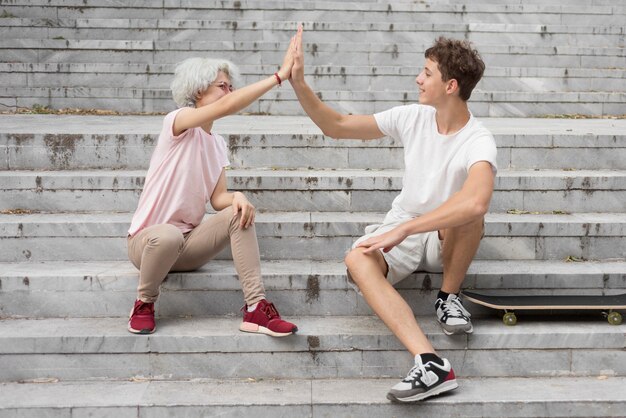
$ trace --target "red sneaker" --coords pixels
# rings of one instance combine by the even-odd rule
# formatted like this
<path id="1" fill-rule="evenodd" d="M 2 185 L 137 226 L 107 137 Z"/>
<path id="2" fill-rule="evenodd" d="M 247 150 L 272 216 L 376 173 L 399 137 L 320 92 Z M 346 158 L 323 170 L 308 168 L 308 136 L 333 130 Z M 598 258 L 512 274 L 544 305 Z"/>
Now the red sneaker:
<path id="1" fill-rule="evenodd" d="M 247 312 L 247 304 L 242 309 L 244 316 L 243 321 L 239 329 L 244 332 L 261 333 L 275 337 L 281 337 L 290 335 L 296 333 L 298 328 L 295 324 L 282 320 L 273 303 L 269 302 L 263 298 L 258 304 L 255 310 L 251 312 Z"/>
<path id="2" fill-rule="evenodd" d="M 154 316 L 154 303 L 147 303 L 140 300 L 136 300 L 133 308 L 131 311 L 130 318 L 128 324 L 128 329 L 131 333 L 142 334 L 150 334 L 154 332 L 156 328 Z"/>

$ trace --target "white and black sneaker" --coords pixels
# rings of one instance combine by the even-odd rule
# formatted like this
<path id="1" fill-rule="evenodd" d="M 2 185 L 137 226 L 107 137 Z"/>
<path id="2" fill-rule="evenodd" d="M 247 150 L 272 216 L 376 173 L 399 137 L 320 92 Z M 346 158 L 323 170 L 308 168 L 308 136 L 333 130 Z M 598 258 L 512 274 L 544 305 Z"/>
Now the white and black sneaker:
<path id="1" fill-rule="evenodd" d="M 456 389 L 458 386 L 454 373 L 448 360 L 436 357 L 436 360 L 429 360 L 425 364 L 419 354 L 415 356 L 415 365 L 403 380 L 391 388 L 387 395 L 387 399 L 396 402 L 410 402 L 419 401 L 432 396 Z"/>
<path id="2" fill-rule="evenodd" d="M 446 300 L 438 298 L 435 303 L 437 318 L 445 334 L 449 335 L 461 333 L 472 333 L 473 327 L 470 319 L 471 315 L 464 307 L 460 298 L 454 294 L 449 294 Z"/>

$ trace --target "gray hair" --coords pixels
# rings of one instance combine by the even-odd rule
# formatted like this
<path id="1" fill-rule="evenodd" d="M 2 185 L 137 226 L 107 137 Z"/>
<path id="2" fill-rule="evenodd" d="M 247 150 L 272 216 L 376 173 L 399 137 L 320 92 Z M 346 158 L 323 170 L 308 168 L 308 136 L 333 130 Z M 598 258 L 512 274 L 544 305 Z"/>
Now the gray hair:
<path id="1" fill-rule="evenodd" d="M 174 100 L 179 107 L 183 107 L 187 106 L 194 107 L 198 94 L 206 90 L 211 83 L 216 79 L 219 71 L 224 72 L 229 78 L 233 85 L 239 77 L 239 70 L 232 62 L 222 59 L 215 59 L 195 57 L 186 59 L 178 64 L 175 69 L 174 78 L 170 86 Z"/>

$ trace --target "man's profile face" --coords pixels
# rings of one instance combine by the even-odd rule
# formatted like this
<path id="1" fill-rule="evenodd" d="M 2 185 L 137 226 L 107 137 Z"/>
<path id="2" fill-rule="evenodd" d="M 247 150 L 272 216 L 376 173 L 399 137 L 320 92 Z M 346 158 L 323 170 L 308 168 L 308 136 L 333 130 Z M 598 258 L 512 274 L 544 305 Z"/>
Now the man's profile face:
<path id="1" fill-rule="evenodd" d="M 419 89 L 419 103 L 422 104 L 434 106 L 440 103 L 446 96 L 446 89 L 447 83 L 442 80 L 442 75 L 439 69 L 437 62 L 430 59 L 431 58 L 426 58 L 423 70 L 420 73 L 415 79 Z"/>

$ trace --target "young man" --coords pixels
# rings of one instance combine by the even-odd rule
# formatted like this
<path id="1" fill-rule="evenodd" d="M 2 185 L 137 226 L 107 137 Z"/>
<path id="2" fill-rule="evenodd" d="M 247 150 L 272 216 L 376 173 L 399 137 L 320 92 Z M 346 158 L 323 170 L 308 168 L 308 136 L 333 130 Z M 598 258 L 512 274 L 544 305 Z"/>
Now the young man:
<path id="1" fill-rule="evenodd" d="M 440 37 L 425 53 L 425 66 L 415 80 L 419 89 L 419 104 L 398 107 L 373 115 L 343 115 L 323 104 L 305 82 L 302 43 L 302 28 L 298 28 L 291 83 L 304 110 L 326 135 L 335 138 L 368 140 L 389 136 L 401 141 L 404 146 L 405 171 L 402 190 L 393 203 L 382 224 L 367 227 L 365 236 L 359 239 L 345 258 L 349 280 L 356 285 L 369 305 L 415 358 L 415 365 L 404 379 L 390 390 L 387 396 L 392 401 L 411 402 L 454 389 L 458 386 L 449 361 L 439 357 L 418 324 L 410 307 L 393 286 L 416 270 L 443 272 L 443 283 L 435 304 L 437 318 L 446 334 L 473 332 L 470 317 L 458 296 L 467 270 L 478 248 L 483 232 L 484 216 L 488 209 L 493 190 L 496 171 L 496 146 L 492 135 L 469 112 L 467 102 L 473 89 L 482 76 L 484 64 L 478 53 L 465 42 Z"/>

